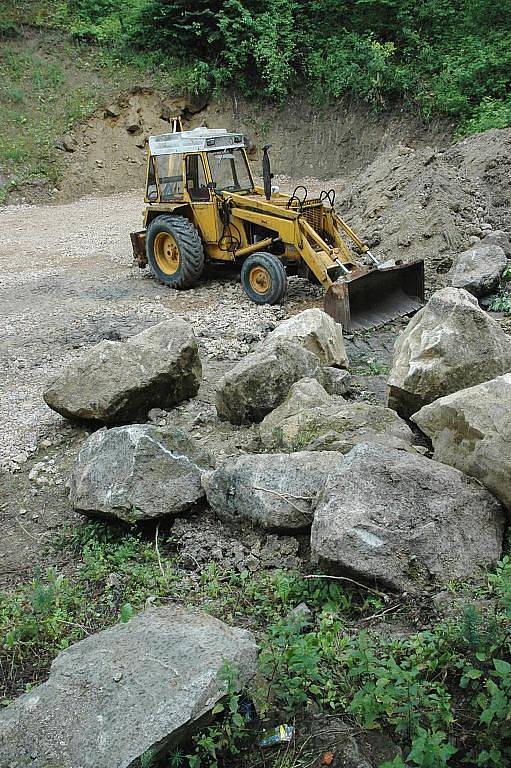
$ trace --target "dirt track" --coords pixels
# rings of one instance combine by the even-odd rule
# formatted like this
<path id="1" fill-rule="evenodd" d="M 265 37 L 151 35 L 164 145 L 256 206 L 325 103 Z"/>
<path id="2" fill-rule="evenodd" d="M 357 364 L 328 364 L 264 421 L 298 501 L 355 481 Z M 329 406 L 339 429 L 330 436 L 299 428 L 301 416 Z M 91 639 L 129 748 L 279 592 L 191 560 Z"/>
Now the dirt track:
<path id="1" fill-rule="evenodd" d="M 179 293 L 164 288 L 132 264 L 129 232 L 140 226 L 141 203 L 138 192 L 107 197 L 90 197 L 69 204 L 54 206 L 8 207 L 0 211 L 0 300 L 2 308 L 0 331 L 0 353 L 2 364 L 0 391 L 0 426 L 3 437 L 0 447 L 0 466 L 18 458 L 64 421 L 45 406 L 41 394 L 45 383 L 80 350 L 105 338 L 117 339 L 126 337 L 176 312 L 188 314 L 192 322 L 198 310 L 213 309 L 225 291 L 238 293 L 242 305 L 248 304 L 235 280 L 222 288 L 222 281 L 211 279 L 195 290 Z M 260 315 L 277 316 L 280 310 L 254 308 Z"/>
<path id="2" fill-rule="evenodd" d="M 91 343 L 117 330 L 128 332 L 144 318 L 143 305 L 155 290 L 146 280 L 136 280 L 130 265 L 129 241 L 125 235 L 137 221 L 137 196 L 133 194 L 107 198 L 90 198 L 74 203 L 52 207 L 7 207 L 0 212 L 0 298 L 2 309 L 0 332 L 0 352 L 2 363 L 0 398 L 0 421 L 3 437 L 0 453 L 0 462 L 16 457 L 31 446 L 60 420 L 42 403 L 41 390 L 47 380 L 85 343 Z"/>

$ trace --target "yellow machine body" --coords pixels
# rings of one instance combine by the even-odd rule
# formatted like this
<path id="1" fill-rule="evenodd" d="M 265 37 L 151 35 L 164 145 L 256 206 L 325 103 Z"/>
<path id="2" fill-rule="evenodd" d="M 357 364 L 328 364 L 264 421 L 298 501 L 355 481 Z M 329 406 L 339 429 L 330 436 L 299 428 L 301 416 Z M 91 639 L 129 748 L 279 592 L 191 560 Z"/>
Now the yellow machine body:
<path id="1" fill-rule="evenodd" d="M 264 189 L 254 184 L 242 136 L 212 129 L 189 131 L 150 138 L 148 158 L 143 230 L 131 235 L 135 257 L 141 267 L 160 255 L 157 277 L 169 275 L 169 284 L 179 261 L 179 243 L 171 233 L 161 233 L 152 239 L 148 253 L 147 230 L 158 217 L 184 217 L 196 228 L 200 238 L 205 260 L 242 263 L 252 254 L 266 253 L 283 263 L 287 272 L 315 278 L 326 290 L 325 310 L 347 329 L 370 327 L 418 308 L 424 297 L 424 270 L 422 261 L 405 264 L 379 265 L 361 239 L 335 211 L 333 190 L 323 192 L 318 198 L 308 199 L 305 187 L 296 188 L 291 197 L 269 187 L 268 174 Z M 262 297 L 265 284 L 264 265 L 247 276 L 247 280 L 256 291 L 259 283 Z M 350 242 L 356 253 L 345 242 Z"/>

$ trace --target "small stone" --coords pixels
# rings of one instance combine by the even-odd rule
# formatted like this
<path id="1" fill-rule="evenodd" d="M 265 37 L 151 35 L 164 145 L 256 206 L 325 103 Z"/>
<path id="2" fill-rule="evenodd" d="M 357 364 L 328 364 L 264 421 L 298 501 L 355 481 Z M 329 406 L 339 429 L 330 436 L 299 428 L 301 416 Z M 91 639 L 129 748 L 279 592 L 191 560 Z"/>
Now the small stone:
<path id="1" fill-rule="evenodd" d="M 76 151 L 79 146 L 73 136 L 68 135 L 63 137 L 62 143 L 66 152 L 72 153 Z"/>
<path id="2" fill-rule="evenodd" d="M 291 618 L 299 618 L 303 622 L 304 626 L 311 624 L 313 616 L 312 612 L 308 605 L 304 602 L 301 602 L 290 611 L 289 616 Z"/>
<path id="3" fill-rule="evenodd" d="M 156 422 L 163 420 L 165 423 L 166 415 L 166 411 L 159 408 L 152 408 L 147 415 L 149 421 Z"/>
<path id="4" fill-rule="evenodd" d="M 112 117 L 116 118 L 117 116 L 118 118 L 121 113 L 120 107 L 116 104 L 111 103 L 113 104 L 108 105 L 105 110 L 105 116 Z"/>

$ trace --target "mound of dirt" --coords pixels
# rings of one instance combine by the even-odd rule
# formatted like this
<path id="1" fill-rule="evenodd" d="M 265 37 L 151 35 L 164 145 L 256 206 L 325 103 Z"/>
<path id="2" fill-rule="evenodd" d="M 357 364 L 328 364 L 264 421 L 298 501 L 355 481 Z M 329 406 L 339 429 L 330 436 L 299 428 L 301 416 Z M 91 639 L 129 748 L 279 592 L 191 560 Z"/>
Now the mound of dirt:
<path id="1" fill-rule="evenodd" d="M 54 199 L 61 200 L 74 199 L 92 191 L 113 192 L 144 187 L 147 136 L 172 132 L 172 117 L 182 116 L 186 130 L 201 122 L 193 116 L 205 106 L 204 102 L 184 97 L 175 97 L 149 89 L 137 89 L 131 92 L 119 95 L 117 99 L 105 107 L 95 111 L 86 122 L 76 127 L 71 135 L 64 137 L 58 148 L 65 152 L 66 161 L 63 180 Z"/>
<path id="2" fill-rule="evenodd" d="M 452 264 L 453 257 L 492 230 L 511 230 L 511 129 L 490 131 L 468 138 L 444 151 L 426 147 L 415 149 L 404 146 L 395 147 L 383 152 L 347 185 L 340 197 L 341 212 L 354 228 L 365 236 L 380 258 L 412 259 L 424 258 L 426 262 L 426 280 L 428 288 L 433 289 L 446 284 L 445 274 Z"/>
<path id="3" fill-rule="evenodd" d="M 259 158 L 263 144 L 271 143 L 273 168 L 276 174 L 285 174 L 291 178 L 291 190 L 299 182 L 309 184 L 310 179 L 339 179 L 366 166 L 383 150 L 396 146 L 400 141 L 415 147 L 430 143 L 445 145 L 450 139 L 450 127 L 443 123 L 425 124 L 411 116 L 395 112 L 374 114 L 362 103 L 341 101 L 320 111 L 305 99 L 290 99 L 284 106 L 256 103 L 235 96 L 200 100 L 146 88 L 139 88 L 119 95 L 114 101 L 97 110 L 82 124 L 75 127 L 71 134 L 64 136 L 57 146 L 65 163 L 63 178 L 52 198 L 60 202 L 96 191 L 113 192 L 142 188 L 144 179 L 147 135 L 170 132 L 172 116 L 181 116 L 185 130 L 200 126 L 223 127 L 241 132 L 247 137 L 251 159 Z M 39 202 L 33 192 L 24 191 L 29 202 Z"/>

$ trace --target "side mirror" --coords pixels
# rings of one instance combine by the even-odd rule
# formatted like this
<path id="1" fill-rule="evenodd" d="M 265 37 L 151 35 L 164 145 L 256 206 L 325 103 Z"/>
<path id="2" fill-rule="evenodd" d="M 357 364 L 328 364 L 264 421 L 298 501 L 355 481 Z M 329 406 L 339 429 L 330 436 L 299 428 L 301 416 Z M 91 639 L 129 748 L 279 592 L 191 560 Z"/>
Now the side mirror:
<path id="1" fill-rule="evenodd" d="M 158 197 L 158 193 L 157 190 L 152 190 L 154 191 L 149 192 L 147 196 L 147 198 L 149 202 L 153 202 L 157 201 Z"/>

